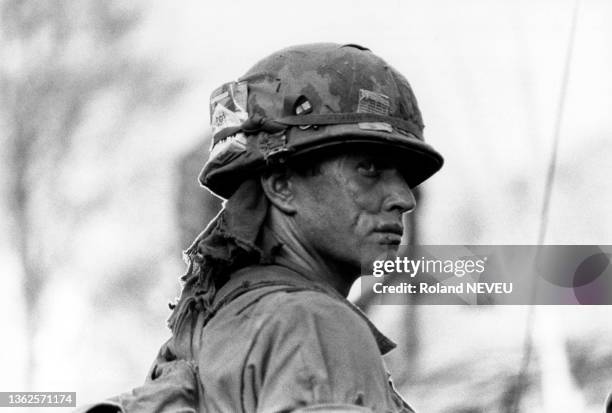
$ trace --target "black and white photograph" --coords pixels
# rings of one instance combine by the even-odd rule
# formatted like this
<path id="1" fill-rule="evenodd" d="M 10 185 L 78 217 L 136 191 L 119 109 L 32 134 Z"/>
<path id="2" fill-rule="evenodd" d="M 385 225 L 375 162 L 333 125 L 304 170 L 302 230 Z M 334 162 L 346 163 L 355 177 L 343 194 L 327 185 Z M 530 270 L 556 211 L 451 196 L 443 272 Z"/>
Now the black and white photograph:
<path id="1" fill-rule="evenodd" d="M 612 2 L 608 0 L 448 0 L 228 1 L 0 0 L 0 326 L 0 412 L 150 413 L 317 413 L 612 413 L 612 89 Z"/>

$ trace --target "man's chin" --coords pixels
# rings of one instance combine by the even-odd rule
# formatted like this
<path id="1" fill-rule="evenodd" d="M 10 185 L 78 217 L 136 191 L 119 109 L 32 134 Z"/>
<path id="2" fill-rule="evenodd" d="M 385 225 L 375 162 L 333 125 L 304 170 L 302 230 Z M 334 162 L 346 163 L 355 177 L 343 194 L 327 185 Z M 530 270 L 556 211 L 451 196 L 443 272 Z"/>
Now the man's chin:
<path id="1" fill-rule="evenodd" d="M 368 275 L 372 274 L 375 261 L 394 260 L 398 255 L 398 251 L 401 245 L 395 244 L 377 244 L 376 246 L 370 249 L 362 254 L 361 267 L 361 275 Z"/>

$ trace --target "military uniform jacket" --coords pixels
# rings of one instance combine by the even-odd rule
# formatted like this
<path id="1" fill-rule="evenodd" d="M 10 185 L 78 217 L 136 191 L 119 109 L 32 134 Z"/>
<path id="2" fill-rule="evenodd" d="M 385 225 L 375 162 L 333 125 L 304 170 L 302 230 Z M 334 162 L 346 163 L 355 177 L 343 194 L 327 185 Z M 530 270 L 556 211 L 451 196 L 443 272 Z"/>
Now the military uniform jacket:
<path id="1" fill-rule="evenodd" d="M 183 326 L 162 347 L 149 373 L 145 385 L 84 411 L 99 412 L 105 406 L 113 411 L 136 412 L 321 412 L 413 412 L 393 388 L 381 356 L 393 348 L 394 344 L 375 328 L 364 314 L 328 285 L 311 280 L 302 272 L 275 265 L 246 267 L 237 272 L 217 294 L 213 314 L 205 319 L 203 313 Z"/>

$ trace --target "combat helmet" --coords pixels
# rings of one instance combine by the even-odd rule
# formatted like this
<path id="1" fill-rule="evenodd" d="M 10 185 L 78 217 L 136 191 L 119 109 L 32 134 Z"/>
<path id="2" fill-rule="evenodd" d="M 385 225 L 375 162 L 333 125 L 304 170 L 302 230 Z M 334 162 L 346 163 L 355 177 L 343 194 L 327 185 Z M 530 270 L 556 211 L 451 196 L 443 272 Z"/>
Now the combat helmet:
<path id="1" fill-rule="evenodd" d="M 209 158 L 198 178 L 200 183 L 223 198 L 229 198 L 243 181 L 268 165 L 285 161 L 290 158 L 341 145 L 362 144 L 384 145 L 405 160 L 405 178 L 412 189 L 438 171 L 444 162 L 442 156 L 424 141 L 422 117 L 413 92 L 407 80 L 387 63 L 362 46 L 321 43 L 289 47 L 264 58 L 237 81 L 224 84 L 212 93 L 210 104 L 212 144 Z"/>

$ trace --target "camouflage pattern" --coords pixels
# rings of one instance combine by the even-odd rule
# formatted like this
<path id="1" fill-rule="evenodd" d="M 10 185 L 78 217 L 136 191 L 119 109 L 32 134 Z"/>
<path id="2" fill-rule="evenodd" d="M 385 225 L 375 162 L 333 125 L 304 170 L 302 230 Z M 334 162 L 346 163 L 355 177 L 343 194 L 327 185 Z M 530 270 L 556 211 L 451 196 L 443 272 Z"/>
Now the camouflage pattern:
<path id="1" fill-rule="evenodd" d="M 227 84 L 213 93 L 212 103 L 226 96 L 228 91 L 236 96 L 229 108 L 220 112 L 211 104 L 211 118 L 214 133 L 212 155 L 200 175 L 200 183 L 219 195 L 227 199 L 245 178 L 274 161 L 300 155 L 343 143 L 354 143 L 383 145 L 401 155 L 406 165 L 406 178 L 411 187 L 418 185 L 441 168 L 443 161 L 441 155 L 423 141 L 423 120 L 413 92 L 407 80 L 383 60 L 362 46 L 325 43 L 291 47 L 275 53 L 259 62 L 238 81 Z M 225 128 L 228 117 L 233 117 L 234 123 Z"/>

